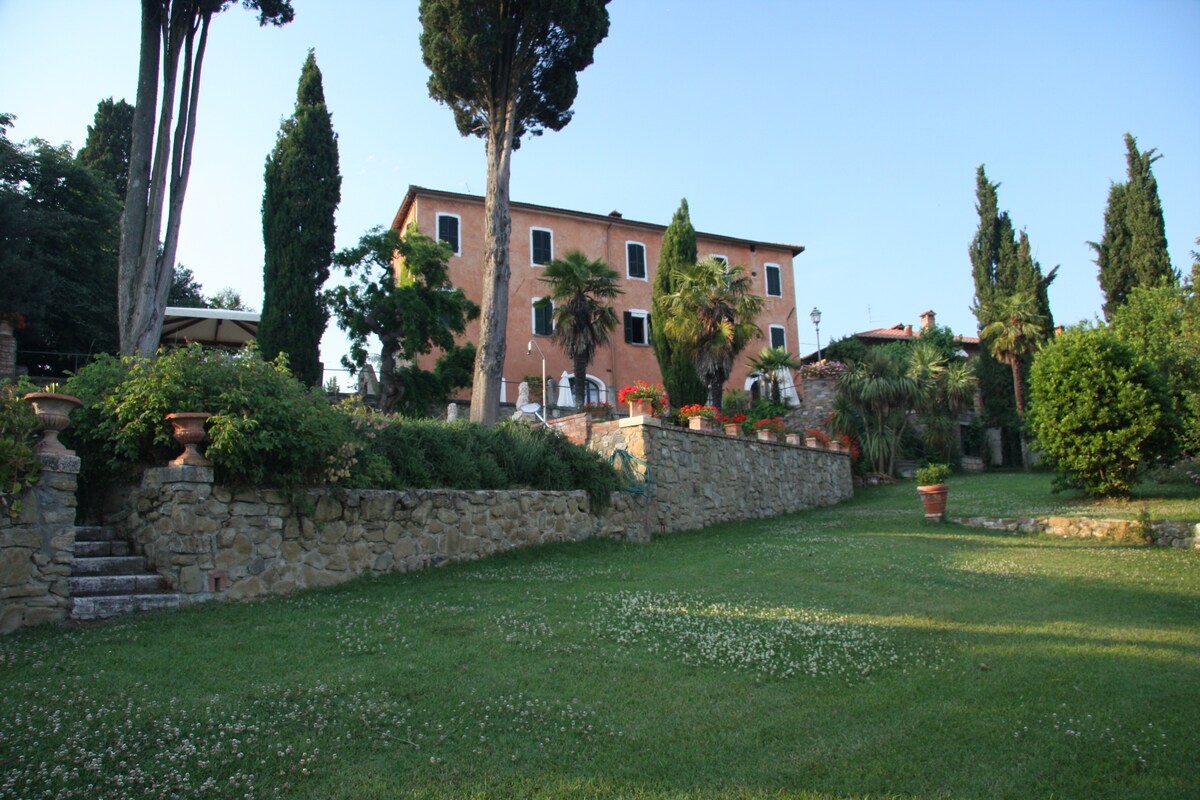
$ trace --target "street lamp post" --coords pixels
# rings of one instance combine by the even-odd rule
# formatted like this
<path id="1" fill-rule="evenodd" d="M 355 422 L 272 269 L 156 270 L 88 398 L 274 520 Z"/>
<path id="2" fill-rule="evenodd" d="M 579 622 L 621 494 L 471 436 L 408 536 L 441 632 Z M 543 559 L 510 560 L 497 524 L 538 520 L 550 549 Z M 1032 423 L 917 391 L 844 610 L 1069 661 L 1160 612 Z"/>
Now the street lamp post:
<path id="1" fill-rule="evenodd" d="M 821 312 L 815 305 L 809 315 L 816 331 L 818 363 L 821 363 L 821 351 L 819 333 L 819 324 L 821 320 Z"/>
<path id="2" fill-rule="evenodd" d="M 531 354 L 533 348 L 536 346 L 539 352 L 541 359 L 541 377 L 542 381 L 541 386 L 541 414 L 539 415 L 544 425 L 546 423 L 547 415 L 547 410 L 546 395 L 547 391 L 546 378 L 546 363 L 544 353 L 539 345 L 536 341 L 531 339 L 528 344 L 527 350 L 527 354 Z"/>

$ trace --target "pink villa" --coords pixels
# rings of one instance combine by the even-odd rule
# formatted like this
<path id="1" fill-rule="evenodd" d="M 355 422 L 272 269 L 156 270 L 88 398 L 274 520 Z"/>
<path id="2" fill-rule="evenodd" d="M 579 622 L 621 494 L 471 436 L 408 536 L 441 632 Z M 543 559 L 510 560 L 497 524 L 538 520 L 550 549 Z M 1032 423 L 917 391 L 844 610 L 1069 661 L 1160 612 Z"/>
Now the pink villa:
<path id="1" fill-rule="evenodd" d="M 541 376 L 542 363 L 538 348 L 545 353 L 548 382 L 573 369 L 564 352 L 551 339 L 550 311 L 536 308 L 534 303 L 549 292 L 541 278 L 543 265 L 576 249 L 591 259 L 602 259 L 619 274 L 624 293 L 613 300 L 620 322 L 607 347 L 601 348 L 589 369 L 587 398 L 616 404 L 616 391 L 636 380 L 661 381 L 661 375 L 649 341 L 651 292 L 665 226 L 625 219 L 616 211 L 606 215 L 515 202 L 511 204 L 510 266 L 511 270 L 503 401 L 515 402 L 518 384 L 528 376 Z M 793 259 L 805 250 L 802 246 L 761 242 L 720 235 L 697 232 L 698 253 L 701 258 L 712 256 L 745 266 L 752 277 L 754 291 L 766 300 L 758 321 L 763 337 L 751 343 L 738 359 L 728 386 L 750 389 L 757 380 L 744 362 L 769 344 L 796 352 L 798 341 Z M 391 226 L 405 231 L 411 224 L 426 235 L 448 242 L 454 250 L 449 267 L 450 280 L 477 303 L 481 303 L 484 241 L 484 197 L 410 186 Z M 468 328 L 466 339 L 478 341 L 478 322 Z"/>

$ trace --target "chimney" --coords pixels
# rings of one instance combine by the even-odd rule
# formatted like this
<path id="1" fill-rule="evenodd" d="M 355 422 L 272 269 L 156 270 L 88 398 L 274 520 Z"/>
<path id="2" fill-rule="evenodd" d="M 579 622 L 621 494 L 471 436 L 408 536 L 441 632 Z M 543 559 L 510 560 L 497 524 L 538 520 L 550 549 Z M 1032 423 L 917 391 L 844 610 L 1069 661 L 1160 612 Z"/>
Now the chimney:
<path id="1" fill-rule="evenodd" d="M 912 326 L 907 324 L 906 323 L 903 330 L 906 335 L 911 336 L 913 332 Z"/>
<path id="2" fill-rule="evenodd" d="M 935 327 L 935 313 L 931 310 L 927 310 L 920 315 L 921 327 L 923 331 L 929 331 Z"/>

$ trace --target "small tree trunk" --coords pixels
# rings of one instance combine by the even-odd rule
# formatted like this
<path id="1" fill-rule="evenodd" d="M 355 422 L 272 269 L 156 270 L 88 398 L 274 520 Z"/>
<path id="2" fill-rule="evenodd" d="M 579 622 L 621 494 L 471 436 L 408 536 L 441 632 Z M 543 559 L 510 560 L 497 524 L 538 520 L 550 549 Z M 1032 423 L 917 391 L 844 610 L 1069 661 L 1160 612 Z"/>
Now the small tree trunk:
<path id="1" fill-rule="evenodd" d="M 494 424 L 498 418 L 501 382 L 506 350 L 506 330 L 508 309 L 510 214 L 509 192 L 511 159 L 514 139 L 515 109 L 510 105 L 502 120 L 492 120 L 489 126 L 487 145 L 487 191 L 485 199 L 485 250 L 479 339 L 474 369 L 470 415 L 471 421 L 488 425 Z"/>
<path id="2" fill-rule="evenodd" d="M 1024 427 L 1025 405 L 1025 396 L 1022 369 L 1020 358 L 1014 355 L 1010 361 L 1014 384 L 1014 396 L 1018 417 L 1018 433 L 1021 452 L 1022 466 L 1024 471 L 1030 471 L 1028 448 Z"/>
<path id="3" fill-rule="evenodd" d="M 586 398 L 586 379 L 588 362 L 586 358 L 580 357 L 574 358 L 574 381 L 573 394 L 576 409 L 581 409 L 585 402 Z"/>

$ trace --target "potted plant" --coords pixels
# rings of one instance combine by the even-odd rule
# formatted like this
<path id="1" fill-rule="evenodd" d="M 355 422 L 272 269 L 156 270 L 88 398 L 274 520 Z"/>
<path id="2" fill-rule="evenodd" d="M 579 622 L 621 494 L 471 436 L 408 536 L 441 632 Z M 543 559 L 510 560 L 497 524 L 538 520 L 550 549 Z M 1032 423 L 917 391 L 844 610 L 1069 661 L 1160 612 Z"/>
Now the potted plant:
<path id="1" fill-rule="evenodd" d="M 38 392 L 32 392 L 24 395 L 23 399 L 32 405 L 36 417 L 43 431 L 42 439 L 32 448 L 35 454 L 73 456 L 75 451 L 67 449 L 58 439 L 59 433 L 68 426 L 70 412 L 81 406 L 82 402 L 74 396 L 58 393 L 58 383 L 51 383 Z"/>
<path id="2" fill-rule="evenodd" d="M 630 417 L 645 416 L 659 416 L 667 407 L 669 400 L 668 394 L 662 384 L 651 384 L 638 380 L 632 385 L 622 388 L 618 394 L 618 403 L 629 403 Z"/>
<path id="3" fill-rule="evenodd" d="M 697 404 L 690 404 L 680 408 L 678 414 L 679 420 L 693 430 L 707 431 L 712 430 L 714 420 L 720 416 L 718 409 L 714 406 Z"/>
<path id="4" fill-rule="evenodd" d="M 828 442 L 828 438 L 824 431 L 817 429 L 808 429 L 805 433 L 805 445 L 811 448 L 824 448 Z"/>
<path id="5" fill-rule="evenodd" d="M 582 411 L 587 414 L 595 421 L 606 420 L 612 415 L 612 406 L 605 402 L 599 402 L 588 402 L 583 405 Z"/>
<path id="6" fill-rule="evenodd" d="M 949 466 L 942 463 L 931 463 L 917 470 L 916 474 L 917 490 L 923 504 L 926 520 L 944 520 L 948 491 Z"/>
<path id="7" fill-rule="evenodd" d="M 754 423 L 754 427 L 757 437 L 761 441 L 775 441 L 786 432 L 786 425 L 781 417 L 773 417 L 759 420 Z"/>
<path id="8" fill-rule="evenodd" d="M 731 413 L 720 417 L 720 421 L 724 428 L 724 431 L 727 436 L 740 437 L 744 429 L 744 424 L 746 421 L 746 415 L 742 413 Z"/>

